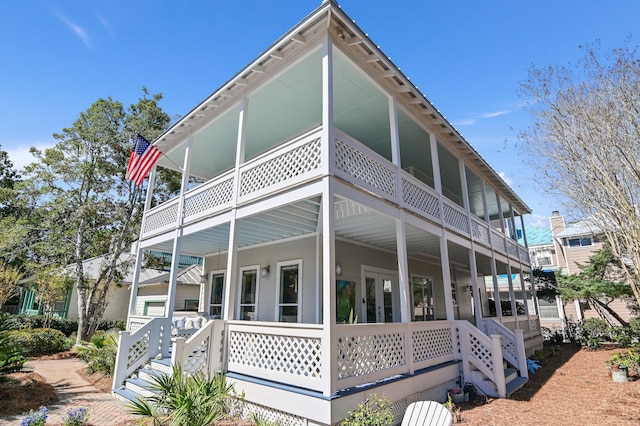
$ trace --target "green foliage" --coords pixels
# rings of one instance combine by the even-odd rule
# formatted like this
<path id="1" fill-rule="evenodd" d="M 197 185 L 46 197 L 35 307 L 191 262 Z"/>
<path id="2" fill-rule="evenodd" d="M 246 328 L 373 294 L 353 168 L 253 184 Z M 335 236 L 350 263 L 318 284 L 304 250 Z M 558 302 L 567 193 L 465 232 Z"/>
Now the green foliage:
<path id="1" fill-rule="evenodd" d="M 68 337 L 73 335 L 77 331 L 78 325 L 78 320 L 76 319 L 53 317 L 51 320 L 50 328 L 58 330 L 65 334 Z M 41 315 L 14 315 L 15 320 L 17 323 L 19 328 L 31 329 L 36 328 L 44 328 L 45 320 L 45 316 Z M 124 330 L 126 326 L 126 320 L 102 320 L 97 329 L 105 331 L 114 330 Z"/>
<path id="2" fill-rule="evenodd" d="M 235 394 L 232 385 L 228 385 L 224 374 L 216 374 L 210 379 L 200 373 L 191 376 L 184 374 L 180 367 L 174 366 L 172 375 L 160 375 L 155 377 L 150 387 L 157 394 L 145 400 L 140 398 L 129 405 L 130 413 L 152 420 L 154 425 L 190 426 L 195 425 L 209 425 L 229 415 Z"/>
<path id="3" fill-rule="evenodd" d="M 92 337 L 91 342 L 82 342 L 75 346 L 74 350 L 78 353 L 80 358 L 84 360 L 87 364 L 87 369 L 89 373 L 99 372 L 107 376 L 112 376 L 114 372 L 118 345 L 118 334 L 115 332 L 108 332 L 98 331 Z"/>
<path id="4" fill-rule="evenodd" d="M 357 409 L 349 413 L 349 416 L 340 424 L 343 426 L 361 426 L 368 425 L 375 426 L 392 425 L 394 418 L 392 411 L 392 403 L 385 397 L 379 398 L 374 394 L 367 399 L 359 404 Z"/>
<path id="5" fill-rule="evenodd" d="M 605 341 L 610 340 L 611 332 L 610 326 L 603 320 L 599 318 L 590 318 L 583 321 L 580 328 L 580 332 L 578 338 L 579 341 L 582 346 L 586 346 L 591 349 L 597 349 Z"/>
<path id="6" fill-rule="evenodd" d="M 0 306 L 4 304 L 7 300 L 19 293 L 19 282 L 23 275 L 19 267 L 1 262 L 0 267 Z"/>
<path id="7" fill-rule="evenodd" d="M 606 362 L 607 366 L 612 366 L 625 367 L 630 369 L 634 369 L 640 367 L 640 348 L 636 347 L 634 348 L 630 348 L 624 351 L 617 352 L 610 357 Z"/>
<path id="8" fill-rule="evenodd" d="M 19 330 L 15 330 L 7 332 L 6 339 L 7 344 L 20 348 L 21 354 L 26 357 L 46 355 L 52 354 L 68 350 L 70 346 L 68 341 L 63 333 L 57 330 L 42 328 L 43 329 Z"/>
<path id="9" fill-rule="evenodd" d="M 0 374 L 16 371 L 20 370 L 26 359 L 22 354 L 18 346 L 8 338 L 8 331 L 15 329 L 19 326 L 15 320 L 15 316 L 7 313 L 0 312 Z"/>

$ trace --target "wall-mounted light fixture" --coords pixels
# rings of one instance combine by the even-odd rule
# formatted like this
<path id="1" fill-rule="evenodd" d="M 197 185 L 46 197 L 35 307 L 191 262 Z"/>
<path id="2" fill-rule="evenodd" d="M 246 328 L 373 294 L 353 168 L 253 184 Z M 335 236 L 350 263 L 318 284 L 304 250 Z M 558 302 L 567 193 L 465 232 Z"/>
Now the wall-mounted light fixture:
<path id="1" fill-rule="evenodd" d="M 200 283 L 202 284 L 206 284 L 208 279 L 208 273 L 206 273 L 200 276 Z"/>
<path id="2" fill-rule="evenodd" d="M 337 275 L 341 275 L 342 273 L 342 265 L 340 264 L 336 264 L 335 270 L 335 274 Z"/>
<path id="3" fill-rule="evenodd" d="M 266 266 L 261 268 L 260 274 L 262 278 L 263 278 L 267 277 L 270 271 L 270 266 L 268 265 Z"/>

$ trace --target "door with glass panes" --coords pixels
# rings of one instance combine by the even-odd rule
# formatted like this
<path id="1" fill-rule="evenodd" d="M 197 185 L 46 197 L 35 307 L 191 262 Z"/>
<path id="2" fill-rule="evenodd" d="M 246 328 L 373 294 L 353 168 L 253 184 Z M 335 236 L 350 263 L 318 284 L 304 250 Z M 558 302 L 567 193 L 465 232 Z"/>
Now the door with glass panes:
<path id="1" fill-rule="evenodd" d="M 222 319 L 223 306 L 224 284 L 224 273 L 216 273 L 212 275 L 210 297 L 209 312 L 210 318 L 215 319 Z"/>
<path id="2" fill-rule="evenodd" d="M 366 323 L 385 323 L 399 321 L 397 294 L 398 294 L 396 274 L 392 271 L 388 271 L 371 269 L 365 269 L 363 276 L 363 306 L 362 317 Z"/>

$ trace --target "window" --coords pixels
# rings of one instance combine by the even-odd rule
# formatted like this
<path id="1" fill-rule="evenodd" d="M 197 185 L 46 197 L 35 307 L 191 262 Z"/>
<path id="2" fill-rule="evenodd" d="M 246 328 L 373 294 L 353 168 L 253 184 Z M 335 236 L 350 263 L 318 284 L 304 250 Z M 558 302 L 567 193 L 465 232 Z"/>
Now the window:
<path id="1" fill-rule="evenodd" d="M 195 299 L 184 300 L 184 311 L 190 311 L 197 312 L 198 310 L 199 304 L 199 300 Z"/>
<path id="2" fill-rule="evenodd" d="M 551 257 L 539 257 L 538 260 L 538 265 L 541 266 L 547 266 L 552 265 L 552 262 Z"/>
<path id="3" fill-rule="evenodd" d="M 224 274 L 223 273 L 219 274 L 214 274 L 212 278 L 211 287 L 211 295 L 210 299 L 209 312 L 210 316 L 214 319 L 221 319 L 222 317 L 223 302 L 224 280 Z"/>
<path id="4" fill-rule="evenodd" d="M 433 285 L 432 279 L 427 277 L 411 276 L 413 315 L 413 321 L 426 321 L 434 319 L 434 308 Z"/>
<path id="5" fill-rule="evenodd" d="M 571 247 L 580 247 L 591 246 L 593 245 L 593 241 L 592 237 L 580 237 L 578 238 L 570 238 L 566 241 L 568 241 L 568 246 Z"/>
<path id="6" fill-rule="evenodd" d="M 279 284 L 277 289 L 278 313 L 278 320 L 282 322 L 299 322 L 299 316 L 300 284 L 300 272 L 302 268 L 302 260 L 296 260 L 298 261 L 278 262 L 278 275 L 277 279 Z"/>
<path id="7" fill-rule="evenodd" d="M 259 265 L 249 267 L 241 268 L 240 303 L 239 318 L 242 320 L 258 320 L 257 311 L 258 275 Z"/>

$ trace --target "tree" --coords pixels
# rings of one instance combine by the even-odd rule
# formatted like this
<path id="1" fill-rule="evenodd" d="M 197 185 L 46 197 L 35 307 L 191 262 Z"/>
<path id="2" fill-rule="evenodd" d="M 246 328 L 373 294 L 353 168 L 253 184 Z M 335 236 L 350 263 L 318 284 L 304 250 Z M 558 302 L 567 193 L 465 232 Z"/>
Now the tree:
<path id="1" fill-rule="evenodd" d="M 31 287 L 35 294 L 38 301 L 43 308 L 43 314 L 45 318 L 44 323 L 44 328 L 50 328 L 51 320 L 55 312 L 55 304 L 66 297 L 67 293 L 73 284 L 73 278 L 66 273 L 60 270 L 60 268 L 50 266 L 39 268 L 35 275 L 35 284 Z"/>
<path id="2" fill-rule="evenodd" d="M 163 95 L 156 94 L 148 98 L 148 91 L 143 87 L 143 97 L 126 111 L 121 103 L 110 98 L 98 100 L 79 116 L 72 126 L 52 136 L 58 141 L 55 146 L 42 152 L 32 148 L 32 152 L 38 161 L 26 168 L 32 182 L 29 188 L 38 193 L 39 210 L 44 212 L 40 225 L 42 238 L 36 257 L 52 260 L 58 265 L 73 264 L 74 284 L 77 290 L 79 315 L 77 341 L 88 341 L 98 326 L 107 305 L 110 287 L 119 283 L 131 262 L 121 262 L 121 256 L 138 237 L 143 208 L 144 190 L 124 178 L 129 155 L 136 132 L 152 140 L 168 127 L 170 118 L 157 106 Z M 85 275 L 83 260 L 98 256 L 105 256 L 98 275 L 90 280 Z"/>
<path id="3" fill-rule="evenodd" d="M 630 285 L 619 279 L 625 279 L 621 274 L 620 263 L 613 254 L 609 244 L 605 244 L 602 248 L 593 254 L 585 264 L 577 264 L 580 270 L 578 274 L 567 275 L 557 274 L 556 277 L 558 284 L 557 290 L 564 301 L 578 300 L 585 300 L 592 306 L 596 306 L 601 309 L 596 309 L 604 320 L 608 320 L 601 310 L 606 312 L 622 325 L 629 325 L 621 316 L 610 307 L 612 301 L 621 297 L 634 295 Z"/>
<path id="4" fill-rule="evenodd" d="M 527 161 L 537 167 L 540 183 L 549 191 L 561 196 L 575 209 L 575 213 L 590 218 L 596 227 L 604 234 L 611 245 L 611 251 L 618 260 L 636 300 L 640 303 L 640 166 L 640 59 L 637 48 L 632 48 L 628 40 L 624 46 L 603 54 L 598 43 L 583 47 L 584 57 L 573 65 L 531 68 L 527 79 L 522 85 L 522 93 L 530 100 L 528 108 L 533 117 L 533 125 L 517 137 L 520 151 L 529 154 Z"/>
<path id="5" fill-rule="evenodd" d="M 22 273 L 17 266 L 6 264 L 0 264 L 0 306 L 1 306 L 14 296 L 18 294 L 19 288 L 19 282 L 22 277 Z"/>

